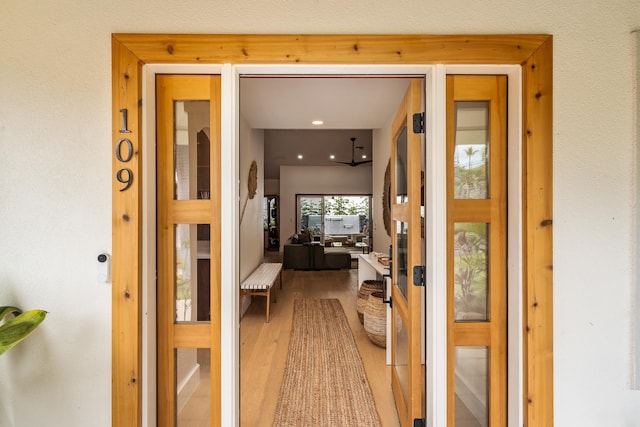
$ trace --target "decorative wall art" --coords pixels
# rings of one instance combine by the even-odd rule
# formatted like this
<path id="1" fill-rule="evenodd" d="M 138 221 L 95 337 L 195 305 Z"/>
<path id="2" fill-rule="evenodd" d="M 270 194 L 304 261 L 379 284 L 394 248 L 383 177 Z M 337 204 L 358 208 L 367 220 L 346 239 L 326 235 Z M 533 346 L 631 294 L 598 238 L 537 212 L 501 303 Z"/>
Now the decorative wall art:
<path id="1" fill-rule="evenodd" d="M 243 206 L 240 218 L 240 222 L 241 224 L 243 219 L 247 204 L 249 200 L 254 198 L 256 194 L 257 190 L 257 164 L 255 160 L 251 164 L 249 171 L 247 185 L 248 189 L 248 193 Z"/>
<path id="2" fill-rule="evenodd" d="M 252 199 L 255 197 L 257 189 L 257 165 L 256 161 L 253 161 L 250 167 L 248 178 L 248 199 Z"/>
<path id="3" fill-rule="evenodd" d="M 390 217 L 391 201 L 391 188 L 390 173 L 391 175 L 390 166 L 390 160 L 389 160 L 386 168 L 384 176 L 383 191 L 382 199 L 383 215 L 383 220 L 385 229 L 388 236 L 391 237 L 391 221 Z"/>

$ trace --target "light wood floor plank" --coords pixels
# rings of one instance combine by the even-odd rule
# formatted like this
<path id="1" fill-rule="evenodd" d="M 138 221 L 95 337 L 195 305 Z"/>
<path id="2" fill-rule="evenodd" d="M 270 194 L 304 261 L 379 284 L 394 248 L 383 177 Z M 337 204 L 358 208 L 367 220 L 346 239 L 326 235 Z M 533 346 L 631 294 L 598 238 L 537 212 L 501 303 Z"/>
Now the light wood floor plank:
<path id="1" fill-rule="evenodd" d="M 373 344 L 368 338 L 358 318 L 356 310 L 357 290 L 357 269 L 332 271 L 283 271 L 283 290 L 278 292 L 278 302 L 271 305 L 271 319 L 269 323 L 264 323 L 265 302 L 267 298 L 253 298 L 251 305 L 241 320 L 240 329 L 241 347 L 240 351 L 241 411 L 241 426 L 245 427 L 272 426 L 284 370 L 288 347 L 293 310 L 293 301 L 298 298 L 338 298 L 343 306 L 359 350 L 372 391 L 382 425 L 386 427 L 398 427 L 399 423 L 391 389 L 391 368 L 385 364 L 385 350 Z"/>

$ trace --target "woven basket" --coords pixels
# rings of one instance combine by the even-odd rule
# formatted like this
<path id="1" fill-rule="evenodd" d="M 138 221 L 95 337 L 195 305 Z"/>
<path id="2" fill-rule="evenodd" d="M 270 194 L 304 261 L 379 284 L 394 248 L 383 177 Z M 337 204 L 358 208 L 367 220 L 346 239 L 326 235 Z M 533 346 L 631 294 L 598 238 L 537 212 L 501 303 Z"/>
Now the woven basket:
<path id="1" fill-rule="evenodd" d="M 383 282 L 380 280 L 364 280 L 361 285 L 360 289 L 358 291 L 358 296 L 356 306 L 359 320 L 361 324 L 364 323 L 364 317 L 363 319 L 364 312 L 367 302 L 369 296 L 372 292 L 381 291 L 383 290 Z"/>
<path id="2" fill-rule="evenodd" d="M 386 349 L 386 319 L 387 307 L 383 302 L 384 292 L 374 292 L 369 295 L 364 313 L 364 328 L 370 340 L 375 344 Z"/>

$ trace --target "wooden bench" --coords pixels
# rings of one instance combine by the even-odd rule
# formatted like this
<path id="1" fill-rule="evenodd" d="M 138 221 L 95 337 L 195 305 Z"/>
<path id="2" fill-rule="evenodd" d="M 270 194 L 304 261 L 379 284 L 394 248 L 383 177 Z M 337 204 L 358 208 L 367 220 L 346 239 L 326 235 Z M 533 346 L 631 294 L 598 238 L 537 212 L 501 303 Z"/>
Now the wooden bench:
<path id="1" fill-rule="evenodd" d="M 280 289 L 282 289 L 282 263 L 262 263 L 241 283 L 240 300 L 241 305 L 244 296 L 266 296 L 266 322 L 269 323 L 270 311 L 270 299 L 271 289 L 278 278 L 280 282 Z M 277 300 L 276 289 L 274 289 L 274 304 Z"/>

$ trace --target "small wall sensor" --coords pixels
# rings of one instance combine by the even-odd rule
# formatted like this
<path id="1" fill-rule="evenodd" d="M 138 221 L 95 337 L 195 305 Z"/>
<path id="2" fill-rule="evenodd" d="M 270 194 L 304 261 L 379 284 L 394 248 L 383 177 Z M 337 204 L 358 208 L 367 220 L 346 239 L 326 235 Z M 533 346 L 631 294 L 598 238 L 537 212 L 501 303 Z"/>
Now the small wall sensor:
<path id="1" fill-rule="evenodd" d="M 110 257 L 107 253 L 102 253 L 97 256 L 97 278 L 99 282 L 109 283 L 110 279 L 110 274 L 111 266 Z"/>

